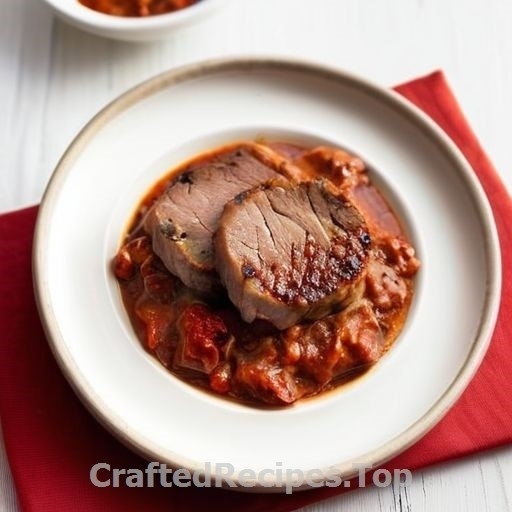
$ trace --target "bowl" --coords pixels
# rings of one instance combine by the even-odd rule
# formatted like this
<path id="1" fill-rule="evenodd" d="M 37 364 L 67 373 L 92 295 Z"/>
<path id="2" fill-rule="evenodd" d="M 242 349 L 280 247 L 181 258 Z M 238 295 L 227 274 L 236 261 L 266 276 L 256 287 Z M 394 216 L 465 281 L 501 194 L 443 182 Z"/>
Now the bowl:
<path id="1" fill-rule="evenodd" d="M 72 25 L 93 34 L 113 39 L 128 41 L 149 41 L 163 38 L 170 35 L 178 29 L 185 27 L 202 20 L 226 0 L 199 0 L 196 4 L 180 10 L 165 14 L 142 17 L 124 17 L 105 14 L 86 7 L 77 0 L 44 0 L 55 12 L 60 18 Z"/>

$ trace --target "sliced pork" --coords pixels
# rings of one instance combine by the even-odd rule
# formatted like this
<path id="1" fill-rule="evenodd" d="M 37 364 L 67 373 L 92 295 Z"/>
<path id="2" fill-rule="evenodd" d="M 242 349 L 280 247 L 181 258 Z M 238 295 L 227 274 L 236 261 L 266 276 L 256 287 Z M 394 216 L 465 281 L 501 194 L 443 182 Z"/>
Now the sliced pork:
<path id="1" fill-rule="evenodd" d="M 246 148 L 238 148 L 181 174 L 175 179 L 149 211 L 144 222 L 145 229 L 152 237 L 154 251 L 161 259 L 170 272 L 177 276 L 189 287 L 209 294 L 216 289 L 219 284 L 212 253 L 212 235 L 216 230 L 225 204 L 238 194 L 278 175 L 273 169 L 253 156 Z"/>
<path id="2" fill-rule="evenodd" d="M 161 259 L 170 272 L 179 277 L 186 286 L 209 295 L 219 289 L 219 279 L 214 267 L 212 237 L 217 228 L 225 204 L 239 194 L 276 177 L 300 182 L 308 177 L 305 173 L 286 158 L 270 148 L 256 143 L 244 143 L 228 151 L 211 158 L 204 163 L 199 162 L 182 172 L 169 186 L 148 212 L 144 222 L 144 228 L 152 237 L 154 251 Z"/>
<path id="3" fill-rule="evenodd" d="M 319 318 L 348 304 L 360 292 L 370 245 L 370 239 L 364 220 L 355 207 L 342 196 L 335 194 L 325 180 L 298 184 L 275 181 L 267 185 L 255 188 L 238 196 L 225 206 L 214 241 L 217 270 L 233 304 L 237 307 L 246 323 L 258 318 L 268 320 L 279 329 L 288 328 L 301 319 Z"/>

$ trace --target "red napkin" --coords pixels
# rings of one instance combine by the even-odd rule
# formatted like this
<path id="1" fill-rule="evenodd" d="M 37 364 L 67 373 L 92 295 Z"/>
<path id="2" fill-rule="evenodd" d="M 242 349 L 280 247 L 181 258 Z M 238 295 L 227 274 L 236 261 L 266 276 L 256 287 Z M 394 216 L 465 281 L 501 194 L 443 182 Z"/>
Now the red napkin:
<path id="1" fill-rule="evenodd" d="M 2 357 L 0 361 L 0 410 L 7 453 L 22 509 L 37 512 L 85 511 L 136 512 L 142 510 L 197 511 L 213 503 L 222 510 L 269 511 L 287 511 L 344 492 L 345 488 L 326 488 L 289 495 L 254 495 L 207 488 L 142 488 L 114 487 L 96 488 L 89 482 L 89 470 L 97 462 L 107 462 L 114 468 L 145 468 L 147 463 L 122 446 L 103 429 L 82 406 L 63 377 L 50 352 L 41 327 L 32 292 L 31 259 L 32 238 L 37 207 L 0 216 L 0 316 Z M 413 469 L 512 442 L 512 346 L 507 338 L 512 329 L 512 227 L 506 220 L 512 219 L 512 202 L 463 115 L 441 72 L 430 75 L 397 87 L 397 91 L 428 113 L 453 139 L 473 166 L 492 204 L 500 236 L 503 261 L 503 288 L 500 314 L 490 348 L 477 374 L 461 398 L 443 420 L 417 444 L 387 464 L 386 468 Z"/>

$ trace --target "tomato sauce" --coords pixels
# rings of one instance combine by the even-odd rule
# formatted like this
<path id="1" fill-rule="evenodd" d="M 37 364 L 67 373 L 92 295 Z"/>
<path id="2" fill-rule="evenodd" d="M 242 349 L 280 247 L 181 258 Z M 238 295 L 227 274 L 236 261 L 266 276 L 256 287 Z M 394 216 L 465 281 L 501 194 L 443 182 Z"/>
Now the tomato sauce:
<path id="1" fill-rule="evenodd" d="M 185 8 L 197 2 L 199 0 L 79 0 L 81 4 L 89 8 L 105 14 L 124 17 L 140 17 L 163 14 L 171 12 Z"/>
<path id="2" fill-rule="evenodd" d="M 208 299 L 189 288 L 167 270 L 152 248 L 151 238 L 144 230 L 142 222 L 149 208 L 177 176 L 207 163 L 217 155 L 232 149 L 232 145 L 199 155 L 165 176 L 148 191 L 139 204 L 120 248 L 113 260 L 113 271 L 119 282 L 122 298 L 136 334 L 146 350 L 154 356 L 175 376 L 193 385 L 220 395 L 255 405 L 285 405 L 330 389 L 359 375 L 373 365 L 391 346 L 403 327 L 414 291 L 414 276 L 419 267 L 419 263 L 396 215 L 380 192 L 372 185 L 360 160 L 350 157 L 350 165 L 339 165 L 349 155 L 334 148 L 306 148 L 284 142 L 275 142 L 267 146 L 300 166 L 311 179 L 328 178 L 361 211 L 370 230 L 372 242 L 372 257 L 359 302 L 341 311 L 334 311 L 318 321 L 305 321 L 282 331 L 262 319 L 246 324 L 224 292 Z"/>

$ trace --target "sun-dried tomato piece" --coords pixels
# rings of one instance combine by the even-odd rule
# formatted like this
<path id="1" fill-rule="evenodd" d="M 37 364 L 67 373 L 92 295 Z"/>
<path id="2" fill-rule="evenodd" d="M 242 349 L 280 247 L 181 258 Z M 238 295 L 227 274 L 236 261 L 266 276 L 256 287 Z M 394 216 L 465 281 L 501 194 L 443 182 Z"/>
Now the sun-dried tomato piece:
<path id="1" fill-rule="evenodd" d="M 151 300 L 145 300 L 136 306 L 135 311 L 138 317 L 144 322 L 146 329 L 146 342 L 147 346 L 150 350 L 154 350 L 157 346 L 166 340 L 170 327 L 173 323 L 175 318 L 175 312 L 174 308 L 167 305 L 160 304 Z"/>
<path id="2" fill-rule="evenodd" d="M 232 373 L 230 363 L 225 362 L 216 366 L 210 375 L 210 380 L 209 380 L 211 389 L 216 392 L 221 394 L 225 394 L 229 392 L 231 388 L 231 383 Z"/>
<path id="3" fill-rule="evenodd" d="M 220 358 L 220 353 L 219 349 L 227 340 L 229 336 L 228 330 L 223 320 L 205 305 L 200 303 L 195 303 L 186 307 L 178 320 L 179 341 L 175 359 L 175 365 L 203 372 L 208 374 L 218 365 Z"/>
<path id="4" fill-rule="evenodd" d="M 128 242 L 121 247 L 115 256 L 113 262 L 113 270 L 116 277 L 122 280 L 128 280 L 134 277 L 135 274 L 140 265 L 152 254 L 151 241 L 148 236 L 143 236 L 134 239 Z"/>

